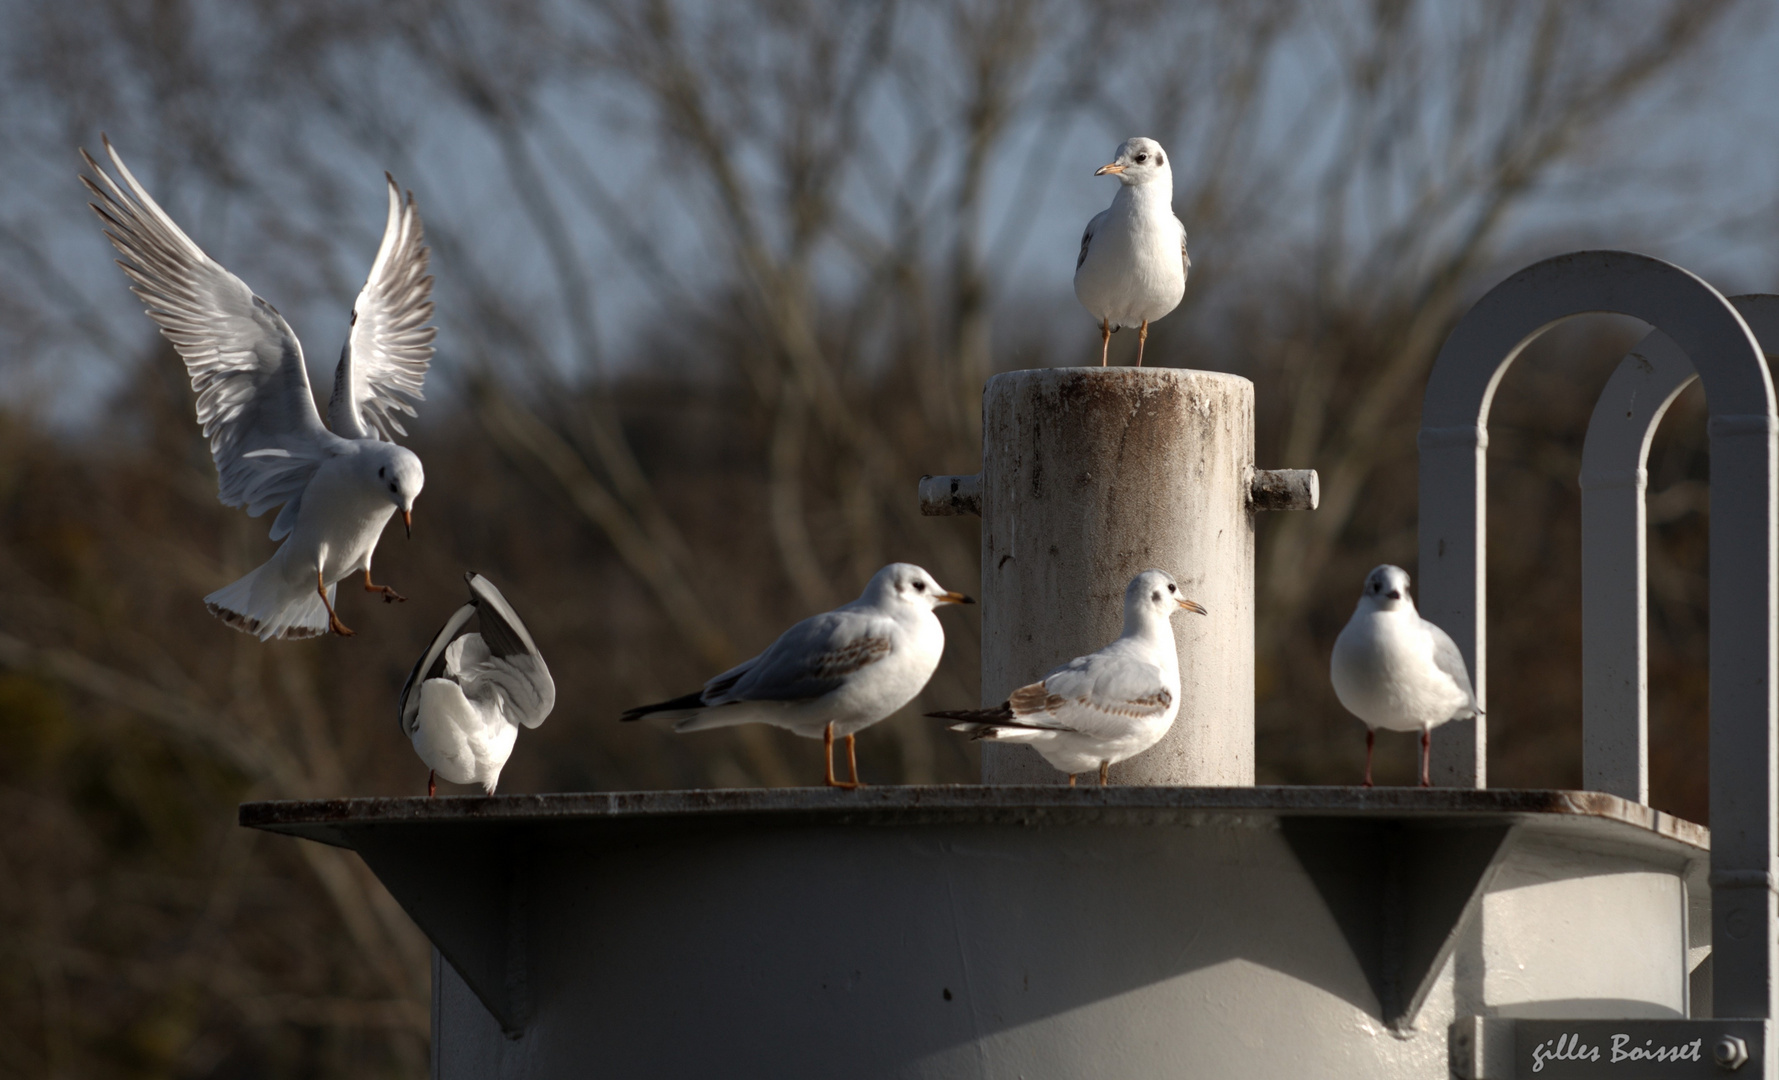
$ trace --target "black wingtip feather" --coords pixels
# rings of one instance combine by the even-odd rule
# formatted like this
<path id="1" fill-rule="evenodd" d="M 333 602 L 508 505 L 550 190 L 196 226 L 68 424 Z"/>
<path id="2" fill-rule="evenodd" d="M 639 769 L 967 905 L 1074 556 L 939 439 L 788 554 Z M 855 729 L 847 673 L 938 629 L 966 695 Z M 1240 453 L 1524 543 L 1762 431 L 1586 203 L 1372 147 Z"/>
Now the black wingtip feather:
<path id="1" fill-rule="evenodd" d="M 661 711 L 703 707 L 703 691 L 697 691 L 674 699 L 654 704 L 635 707 L 623 712 L 619 718 L 621 722 L 630 722 L 647 718 L 650 714 Z"/>
<path id="2" fill-rule="evenodd" d="M 1005 703 L 992 709 L 937 711 L 926 713 L 927 717 L 950 720 L 984 723 L 1006 722 L 1012 720 L 1013 714 L 1010 705 Z"/>

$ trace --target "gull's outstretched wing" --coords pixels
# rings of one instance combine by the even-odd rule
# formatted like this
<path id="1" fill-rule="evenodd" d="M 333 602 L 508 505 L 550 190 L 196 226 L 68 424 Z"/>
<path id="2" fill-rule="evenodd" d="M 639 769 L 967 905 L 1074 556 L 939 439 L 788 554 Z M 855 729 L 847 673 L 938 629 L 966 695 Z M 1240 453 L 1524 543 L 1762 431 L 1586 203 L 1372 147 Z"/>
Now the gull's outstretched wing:
<path id="1" fill-rule="evenodd" d="M 354 304 L 350 335 L 341 353 L 329 406 L 329 425 L 336 434 L 348 438 L 378 437 L 392 442 L 395 434 L 406 434 L 396 414 L 416 415 L 414 405 L 425 399 L 422 390 L 432 354 L 436 328 L 426 325 L 434 310 L 430 297 L 433 278 L 426 273 L 429 255 L 415 201 L 410 191 L 404 203 L 394 179 L 386 173 L 389 203 L 386 230 L 364 286 Z"/>
<path id="2" fill-rule="evenodd" d="M 461 606 L 453 613 L 433 639 L 412 670 L 404 684 L 399 699 L 398 716 L 402 732 L 411 736 L 418 723 L 421 700 L 419 685 L 429 679 L 446 676 L 445 652 L 457 633 L 478 610 L 474 601 Z"/>
<path id="3" fill-rule="evenodd" d="M 251 517 L 284 503 L 286 507 L 273 524 L 272 537 L 278 540 L 293 528 L 302 491 L 334 442 L 316 411 L 300 344 L 283 317 L 235 276 L 210 258 L 182 231 L 136 180 L 107 139 L 104 145 L 124 184 L 120 186 L 87 152 L 80 152 L 96 178 L 81 179 L 98 201 L 92 207 L 106 223 L 106 235 L 124 258 L 118 262 L 133 282 L 132 291 L 149 305 L 146 311 L 184 360 L 197 398 L 197 418 L 208 441 L 219 473 L 219 498 L 225 505 L 244 506 Z"/>
<path id="4" fill-rule="evenodd" d="M 891 621 L 885 617 L 844 608 L 808 618 L 791 627 L 762 654 L 709 681 L 701 695 L 705 705 L 712 706 L 744 701 L 797 701 L 819 697 L 840 687 L 848 676 L 891 655 Z"/>
<path id="5" fill-rule="evenodd" d="M 531 729 L 537 727 L 552 711 L 555 699 L 554 680 L 526 627 L 498 589 L 482 575 L 471 573 L 465 574 L 479 615 L 479 653 L 483 654 L 472 662 L 470 649 L 465 649 L 465 669 L 459 678 L 470 700 L 485 700 L 497 692 L 504 697 L 504 716 Z"/>

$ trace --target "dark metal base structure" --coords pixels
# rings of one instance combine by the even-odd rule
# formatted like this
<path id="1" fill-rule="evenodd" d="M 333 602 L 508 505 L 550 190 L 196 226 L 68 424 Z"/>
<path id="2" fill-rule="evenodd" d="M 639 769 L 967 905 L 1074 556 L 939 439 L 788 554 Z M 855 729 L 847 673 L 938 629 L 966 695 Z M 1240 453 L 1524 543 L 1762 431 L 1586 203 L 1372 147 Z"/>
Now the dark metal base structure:
<path id="1" fill-rule="evenodd" d="M 241 824 L 355 849 L 435 944 L 434 1077 L 628 1077 L 1446 1077 L 1448 1027 L 1458 1017 L 1682 1017 L 1699 1011 L 1709 933 L 1706 830 L 1617 797 L 1587 792 L 1438 789 L 961 786 L 751 790 L 252 803 L 241 807 Z"/>

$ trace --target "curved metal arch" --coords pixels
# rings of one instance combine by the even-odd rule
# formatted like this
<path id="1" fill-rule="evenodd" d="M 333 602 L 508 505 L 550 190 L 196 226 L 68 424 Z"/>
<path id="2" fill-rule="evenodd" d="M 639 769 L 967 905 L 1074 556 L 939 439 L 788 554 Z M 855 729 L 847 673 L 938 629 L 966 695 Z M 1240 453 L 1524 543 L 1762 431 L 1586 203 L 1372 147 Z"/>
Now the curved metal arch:
<path id="1" fill-rule="evenodd" d="M 1772 1017 L 1779 913 L 1774 860 L 1779 835 L 1776 748 L 1779 743 L 1779 649 L 1775 649 L 1779 567 L 1779 419 L 1765 361 L 1747 324 L 1725 298 L 1699 277 L 1661 260 L 1626 252 L 1598 251 L 1559 256 L 1526 268 L 1489 291 L 1454 328 L 1435 362 L 1424 399 L 1420 444 L 1420 595 L 1422 612 L 1450 632 L 1471 665 L 1478 698 L 1486 705 L 1485 596 L 1487 416 L 1499 380 L 1526 344 L 1558 321 L 1588 313 L 1618 313 L 1639 319 L 1667 333 L 1695 364 L 1707 394 L 1711 456 L 1710 581 L 1710 806 L 1712 833 L 1713 1008 L 1716 1016 Z M 1486 727 L 1480 720 L 1449 724 L 1435 744 L 1435 781 L 1450 786 L 1485 786 Z M 1761 1075 L 1774 1076 L 1774 1062 L 1767 1061 Z"/>
<path id="2" fill-rule="evenodd" d="M 1583 787 L 1644 803 L 1648 802 L 1647 671 L 1647 594 L 1646 461 L 1650 443 L 1668 407 L 1698 375 L 1684 351 L 1661 330 L 1653 330 L 1624 356 L 1600 394 L 1587 427 L 1580 474 L 1582 534 L 1583 684 Z M 1779 295 L 1746 295 L 1729 298 L 1768 357 L 1779 354 Z"/>

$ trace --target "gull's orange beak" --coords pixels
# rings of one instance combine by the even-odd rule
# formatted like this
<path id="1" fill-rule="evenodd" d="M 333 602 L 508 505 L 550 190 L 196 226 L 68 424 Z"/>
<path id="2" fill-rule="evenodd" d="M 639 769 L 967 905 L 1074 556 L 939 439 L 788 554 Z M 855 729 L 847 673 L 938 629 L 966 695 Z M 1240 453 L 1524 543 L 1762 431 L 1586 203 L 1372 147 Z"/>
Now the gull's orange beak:
<path id="1" fill-rule="evenodd" d="M 412 530 L 412 514 L 411 510 L 404 510 L 401 512 L 407 536 L 411 540 Z"/>
<path id="2" fill-rule="evenodd" d="M 1095 171 L 1094 176 L 1100 176 L 1110 174 L 1119 174 L 1126 170 L 1126 165 L 1114 162 L 1103 166 Z"/>
<path id="3" fill-rule="evenodd" d="M 974 600 L 968 596 L 959 592 L 953 591 L 949 591 L 939 595 L 937 599 L 942 602 L 961 604 L 975 604 Z"/>
<path id="4" fill-rule="evenodd" d="M 1182 598 L 1177 601 L 1181 607 L 1189 611 L 1208 616 L 1208 610 L 1201 605 L 1193 601 Z"/>

